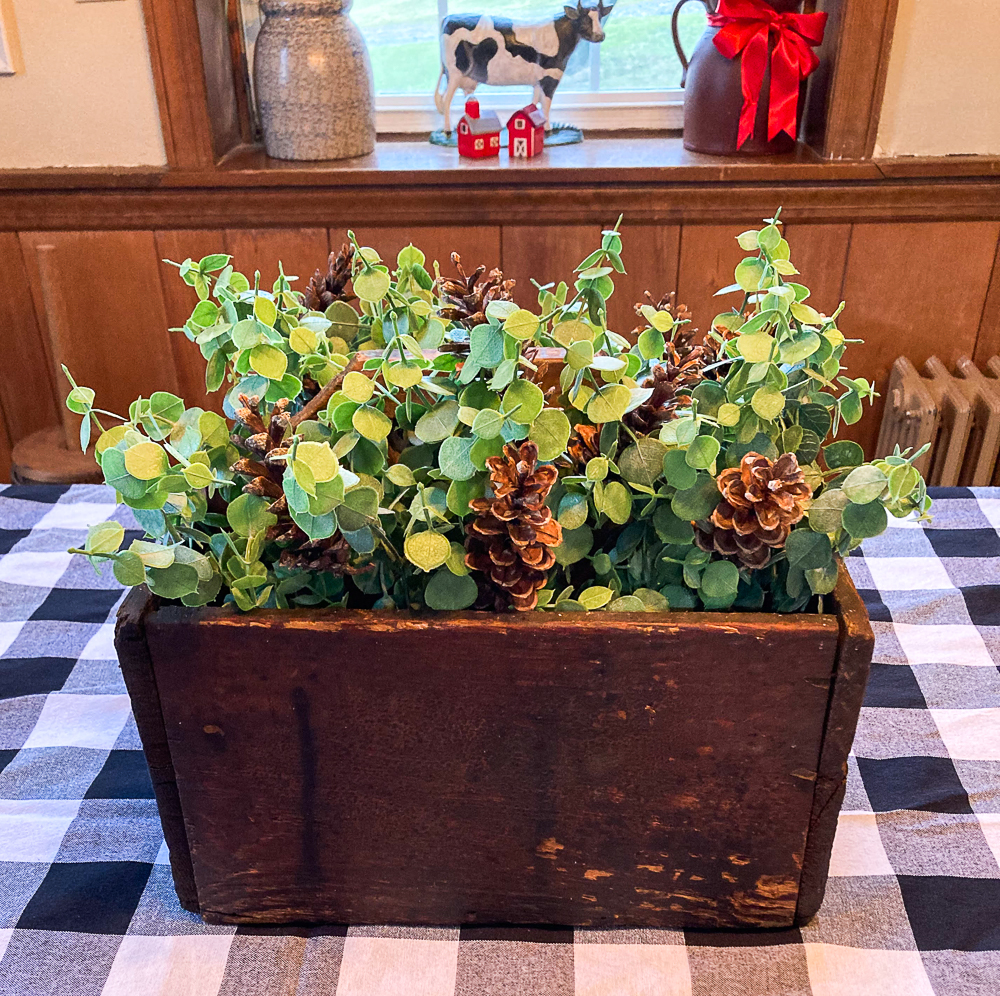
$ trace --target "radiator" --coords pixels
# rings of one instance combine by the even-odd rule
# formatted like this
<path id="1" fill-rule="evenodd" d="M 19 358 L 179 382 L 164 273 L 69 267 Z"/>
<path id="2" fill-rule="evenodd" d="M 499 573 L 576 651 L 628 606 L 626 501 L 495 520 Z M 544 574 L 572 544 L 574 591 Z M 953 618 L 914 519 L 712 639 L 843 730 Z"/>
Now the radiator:
<path id="1" fill-rule="evenodd" d="M 981 371 L 967 356 L 959 358 L 952 373 L 937 357 L 931 357 L 919 371 L 906 357 L 897 360 L 892 369 L 877 449 L 879 456 L 891 453 L 897 444 L 903 449 L 916 448 L 930 442 L 930 450 L 915 463 L 929 484 L 939 486 L 1000 486 L 1000 357 L 993 357 Z"/>

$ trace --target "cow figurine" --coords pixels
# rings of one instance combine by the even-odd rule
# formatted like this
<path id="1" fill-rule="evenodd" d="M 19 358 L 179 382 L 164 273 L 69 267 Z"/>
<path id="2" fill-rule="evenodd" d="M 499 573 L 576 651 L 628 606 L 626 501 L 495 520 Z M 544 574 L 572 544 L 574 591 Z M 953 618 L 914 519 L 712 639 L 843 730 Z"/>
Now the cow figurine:
<path id="1" fill-rule="evenodd" d="M 598 43 L 605 39 L 603 23 L 614 8 L 600 0 L 596 6 L 586 6 L 579 0 L 576 6 L 565 6 L 561 15 L 543 22 L 517 23 L 507 18 L 475 14 L 457 14 L 444 16 L 441 26 L 441 48 L 442 66 L 434 96 L 437 109 L 444 117 L 444 132 L 450 133 L 450 105 L 456 90 L 461 88 L 468 98 L 481 82 L 492 85 L 531 85 L 534 89 L 534 102 L 541 105 L 547 130 L 550 126 L 550 108 L 553 95 L 564 74 L 569 59 L 581 40 Z M 446 78 L 446 89 L 441 93 L 441 81 Z"/>

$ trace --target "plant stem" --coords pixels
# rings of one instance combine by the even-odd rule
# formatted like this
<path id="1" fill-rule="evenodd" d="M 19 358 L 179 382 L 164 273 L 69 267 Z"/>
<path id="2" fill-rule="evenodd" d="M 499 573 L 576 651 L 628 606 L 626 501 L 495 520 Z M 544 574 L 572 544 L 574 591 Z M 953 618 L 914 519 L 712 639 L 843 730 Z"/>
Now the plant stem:
<path id="1" fill-rule="evenodd" d="M 330 399 L 340 388 L 348 372 L 361 370 L 364 364 L 361 354 L 356 353 L 345 369 L 331 379 L 301 410 L 290 418 L 290 426 L 293 430 L 302 422 L 311 419 L 326 406 Z"/>

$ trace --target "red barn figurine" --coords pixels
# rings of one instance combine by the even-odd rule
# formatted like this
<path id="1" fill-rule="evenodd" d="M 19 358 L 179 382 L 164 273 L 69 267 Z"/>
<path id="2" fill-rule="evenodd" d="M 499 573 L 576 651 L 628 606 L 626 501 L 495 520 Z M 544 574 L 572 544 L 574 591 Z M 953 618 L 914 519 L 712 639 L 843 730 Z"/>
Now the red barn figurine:
<path id="1" fill-rule="evenodd" d="M 480 106 L 478 100 L 471 98 L 466 101 L 465 112 L 458 125 L 458 150 L 460 156 L 470 158 L 481 158 L 499 155 L 501 126 L 497 114 L 491 111 L 484 116 L 480 116 Z"/>
<path id="2" fill-rule="evenodd" d="M 545 117 L 536 104 L 530 104 L 514 113 L 507 122 L 510 158 L 520 157 L 529 158 L 538 155 L 543 151 Z"/>

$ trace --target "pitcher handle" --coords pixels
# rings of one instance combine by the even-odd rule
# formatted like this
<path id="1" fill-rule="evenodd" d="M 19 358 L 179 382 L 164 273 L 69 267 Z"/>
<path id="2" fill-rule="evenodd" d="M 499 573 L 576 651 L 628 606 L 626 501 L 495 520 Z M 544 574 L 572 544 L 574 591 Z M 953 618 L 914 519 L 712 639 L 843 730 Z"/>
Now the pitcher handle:
<path id="1" fill-rule="evenodd" d="M 671 22 L 673 40 L 678 57 L 682 67 L 682 75 L 680 83 L 681 88 L 685 87 L 689 65 L 689 61 L 684 52 L 680 41 L 678 29 L 678 18 L 683 6 L 690 0 L 678 0 L 673 10 Z M 704 5 L 708 13 L 713 13 L 715 5 L 708 0 L 700 0 Z"/>

